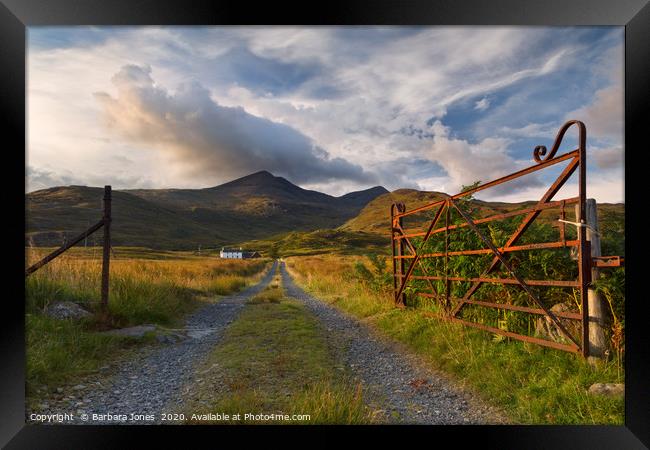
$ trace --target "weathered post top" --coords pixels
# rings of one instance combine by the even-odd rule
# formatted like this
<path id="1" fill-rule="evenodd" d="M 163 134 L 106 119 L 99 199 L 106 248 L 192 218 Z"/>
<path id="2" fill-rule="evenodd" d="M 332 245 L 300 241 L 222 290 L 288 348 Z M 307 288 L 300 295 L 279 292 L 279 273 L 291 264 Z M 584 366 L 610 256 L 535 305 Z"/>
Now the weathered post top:
<path id="1" fill-rule="evenodd" d="M 103 208 L 103 212 L 104 210 L 103 216 L 105 220 L 111 220 L 111 213 L 112 193 L 112 189 L 111 185 L 107 185 L 104 187 Z"/>

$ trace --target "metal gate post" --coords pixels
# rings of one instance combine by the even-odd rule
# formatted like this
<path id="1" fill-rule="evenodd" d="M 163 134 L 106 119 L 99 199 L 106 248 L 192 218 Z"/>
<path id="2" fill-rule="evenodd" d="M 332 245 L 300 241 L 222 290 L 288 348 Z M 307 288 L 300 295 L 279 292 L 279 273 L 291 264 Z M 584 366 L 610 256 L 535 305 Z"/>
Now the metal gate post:
<path id="1" fill-rule="evenodd" d="M 390 209 L 391 217 L 391 226 L 390 230 L 391 236 L 392 258 L 393 270 L 393 275 L 394 295 L 396 295 L 398 287 L 397 270 L 396 250 L 395 237 L 395 218 L 394 220 L 395 212 L 395 204 L 392 204 Z M 394 300 L 397 301 L 397 299 Z"/>
<path id="2" fill-rule="evenodd" d="M 449 268 L 449 229 L 448 231 L 450 216 L 450 202 L 447 200 L 444 206 L 446 208 L 445 215 L 445 260 L 444 264 L 445 270 L 445 311 L 449 313 L 450 305 L 450 291 Z"/>
<path id="3" fill-rule="evenodd" d="M 400 258 L 400 279 L 405 284 L 407 280 L 404 278 L 405 272 L 405 262 L 404 258 Z M 402 256 L 405 254 L 404 249 L 405 248 L 404 239 L 399 239 L 399 255 Z M 402 306 L 406 306 L 407 300 L 406 294 L 403 290 L 401 296 L 399 300 Z M 399 216 L 398 221 L 398 225 L 402 231 L 404 229 L 403 224 L 403 218 Z M 398 204 L 398 210 L 400 213 L 406 210 L 405 204 Z"/>
<path id="4" fill-rule="evenodd" d="M 582 353 L 584 357 L 589 357 L 589 318 L 588 295 L 588 288 L 591 281 L 591 254 L 589 242 L 587 239 L 585 225 L 586 227 L 586 127 L 580 122 L 578 122 L 579 130 L 579 202 L 578 206 L 579 212 L 579 217 L 576 217 L 578 223 L 579 255 L 579 274 L 581 305 L 582 319 Z"/>

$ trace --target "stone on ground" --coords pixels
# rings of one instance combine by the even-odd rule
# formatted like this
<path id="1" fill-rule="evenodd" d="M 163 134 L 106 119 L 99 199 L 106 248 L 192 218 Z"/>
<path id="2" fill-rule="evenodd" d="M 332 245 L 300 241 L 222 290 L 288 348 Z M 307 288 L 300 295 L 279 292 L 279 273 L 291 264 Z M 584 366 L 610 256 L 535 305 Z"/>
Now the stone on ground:
<path id="1" fill-rule="evenodd" d="M 56 319 L 80 319 L 91 316 L 91 313 L 75 303 L 71 302 L 57 302 L 46 306 L 45 314 Z"/>
<path id="2" fill-rule="evenodd" d="M 624 383 L 594 383 L 589 387 L 588 392 L 595 395 L 618 396 L 624 395 Z"/>

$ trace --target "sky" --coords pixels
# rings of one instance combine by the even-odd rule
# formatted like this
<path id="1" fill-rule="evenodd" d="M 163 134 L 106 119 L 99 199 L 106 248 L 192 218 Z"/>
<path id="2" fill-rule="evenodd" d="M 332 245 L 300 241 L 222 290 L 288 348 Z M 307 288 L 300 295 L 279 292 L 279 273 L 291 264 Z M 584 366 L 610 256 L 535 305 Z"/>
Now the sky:
<path id="1" fill-rule="evenodd" d="M 551 146 L 559 127 L 570 118 L 584 121 L 587 128 L 587 195 L 601 202 L 624 202 L 624 52 L 623 27 L 81 27 L 28 27 L 26 180 L 27 192 L 60 185 L 112 186 L 116 189 L 143 188 L 209 188 L 263 169 L 306 188 L 337 195 L 381 185 L 390 190 L 409 188 L 453 194 L 475 181 L 485 182 L 532 165 L 535 145 Z M 477 195 L 484 200 L 518 201 L 538 199 L 564 167 L 559 165 Z M 567 133 L 559 153 L 576 148 L 577 134 L 573 128 Z M 576 183 L 572 180 L 556 197 L 576 195 Z"/>

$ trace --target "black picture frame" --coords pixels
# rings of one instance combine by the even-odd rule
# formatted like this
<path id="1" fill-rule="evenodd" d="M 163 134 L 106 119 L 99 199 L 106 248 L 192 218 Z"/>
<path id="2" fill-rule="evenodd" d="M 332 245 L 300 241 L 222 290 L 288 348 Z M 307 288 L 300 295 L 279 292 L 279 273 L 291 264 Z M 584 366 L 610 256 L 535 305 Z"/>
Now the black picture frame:
<path id="1" fill-rule="evenodd" d="M 1 327 L 2 362 L 0 366 L 0 444 L 9 448 L 132 448 L 134 432 L 168 443 L 187 442 L 189 433 L 200 434 L 210 442 L 221 442 L 225 433 L 236 434 L 237 446 L 253 437 L 265 439 L 278 430 L 274 427 L 248 427 L 34 426 L 25 425 L 24 407 L 25 351 L 24 305 L 19 299 L 24 297 L 24 193 L 17 189 L 24 174 L 26 135 L 25 131 L 26 27 L 40 25 L 352 25 L 525 25 L 543 26 L 617 25 L 625 28 L 625 198 L 633 207 L 626 208 L 626 272 L 626 381 L 625 426 L 514 426 L 384 427 L 285 427 L 281 429 L 303 434 L 298 444 L 304 445 L 306 436 L 332 442 L 331 431 L 359 432 L 368 438 L 383 440 L 387 432 L 404 431 L 411 443 L 416 436 L 429 446 L 449 439 L 454 447 L 472 442 L 485 448 L 552 449 L 556 448 L 589 449 L 640 449 L 650 447 L 650 373 L 648 366 L 650 343 L 641 280 L 643 246 L 629 244 L 641 241 L 643 207 L 643 189 L 635 187 L 636 180 L 643 180 L 643 154 L 647 147 L 644 142 L 650 99 L 650 7 L 647 0 L 552 0 L 548 1 L 518 0 L 361 1 L 355 0 L 280 5 L 274 1 L 254 5 L 233 1 L 200 1 L 188 2 L 153 0 L 126 1 L 76 0 L 0 0 L 0 118 L 7 131 L 4 141 L 5 171 L 3 197 L 4 222 L 13 220 L 6 233 L 3 248 L 13 255 L 4 271 L 6 278 Z"/>

